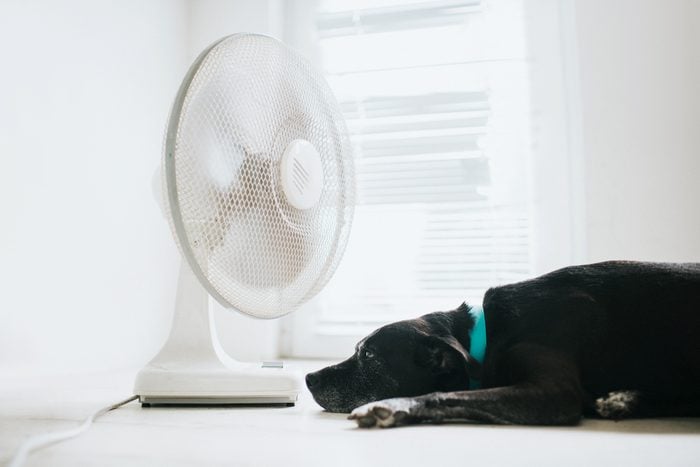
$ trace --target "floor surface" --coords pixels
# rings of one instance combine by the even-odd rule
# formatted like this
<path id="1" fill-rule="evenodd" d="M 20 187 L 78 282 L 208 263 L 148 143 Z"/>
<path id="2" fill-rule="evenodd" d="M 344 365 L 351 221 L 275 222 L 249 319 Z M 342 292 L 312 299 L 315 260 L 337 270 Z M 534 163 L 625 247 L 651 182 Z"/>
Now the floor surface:
<path id="1" fill-rule="evenodd" d="M 295 408 L 213 408 L 143 409 L 135 402 L 100 417 L 90 430 L 76 439 L 53 445 L 30 456 L 26 466 L 279 466 L 476 466 L 520 465 L 525 466 L 700 466 L 700 419 L 668 419 L 615 422 L 588 420 L 573 428 L 542 428 L 467 424 L 425 425 L 383 430 L 360 430 L 343 415 L 324 413 L 306 391 Z M 135 371 L 86 375 L 0 376 L 0 465 L 6 464 L 22 440 L 31 435 L 51 430 L 73 428 L 92 411 L 130 396 Z M 321 362 L 291 362 L 300 371 L 321 367 Z"/>

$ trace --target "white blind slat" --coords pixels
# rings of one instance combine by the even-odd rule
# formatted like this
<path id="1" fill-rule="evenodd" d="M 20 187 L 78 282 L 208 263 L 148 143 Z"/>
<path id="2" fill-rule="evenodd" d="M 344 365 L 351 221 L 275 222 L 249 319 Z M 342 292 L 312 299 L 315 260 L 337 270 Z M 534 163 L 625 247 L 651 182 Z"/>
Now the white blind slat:
<path id="1" fill-rule="evenodd" d="M 461 23 L 466 15 L 478 11 L 481 1 L 477 0 L 460 1 L 448 0 L 380 7 L 359 9 L 350 9 L 342 11 L 320 13 L 316 22 L 319 35 L 323 37 L 376 33 L 406 29 L 427 28 Z"/>

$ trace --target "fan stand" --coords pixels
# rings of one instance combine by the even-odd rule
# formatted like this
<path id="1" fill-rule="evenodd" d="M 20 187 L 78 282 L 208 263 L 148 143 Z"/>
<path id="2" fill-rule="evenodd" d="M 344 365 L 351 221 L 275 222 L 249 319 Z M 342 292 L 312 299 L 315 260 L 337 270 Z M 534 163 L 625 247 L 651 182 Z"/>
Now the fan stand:
<path id="1" fill-rule="evenodd" d="M 210 297 L 198 280 L 187 263 L 183 259 L 180 269 L 174 317 L 169 337 L 159 352 L 136 376 L 134 391 L 143 405 L 201 405 L 238 404 L 278 404 L 295 405 L 301 386 L 298 376 L 282 368 L 280 364 L 252 364 L 235 361 L 222 349 L 217 337 Z"/>

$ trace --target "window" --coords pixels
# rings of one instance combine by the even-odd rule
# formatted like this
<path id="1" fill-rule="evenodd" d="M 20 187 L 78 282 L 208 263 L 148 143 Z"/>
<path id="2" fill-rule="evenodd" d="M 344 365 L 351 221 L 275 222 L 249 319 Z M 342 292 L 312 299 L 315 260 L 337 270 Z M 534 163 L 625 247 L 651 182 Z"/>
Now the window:
<path id="1" fill-rule="evenodd" d="M 324 0 L 312 6 L 296 5 L 306 11 L 307 25 L 295 20 L 287 26 L 293 41 L 321 67 L 343 110 L 354 146 L 358 184 L 358 202 L 351 238 L 342 263 L 326 290 L 292 318 L 288 351 L 301 356 L 338 356 L 349 353 L 356 340 L 382 324 L 437 310 L 452 309 L 465 300 L 478 305 L 488 287 L 531 277 L 536 268 L 536 251 L 532 173 L 536 161 L 532 153 L 533 115 L 526 17 L 522 1 L 450 0 L 423 2 Z"/>

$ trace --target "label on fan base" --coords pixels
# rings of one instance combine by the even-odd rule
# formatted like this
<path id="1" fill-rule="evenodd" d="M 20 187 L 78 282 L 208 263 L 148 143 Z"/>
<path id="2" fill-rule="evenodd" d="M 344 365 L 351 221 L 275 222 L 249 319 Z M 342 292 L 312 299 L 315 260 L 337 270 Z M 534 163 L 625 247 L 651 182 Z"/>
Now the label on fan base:
<path id="1" fill-rule="evenodd" d="M 320 198 L 323 186 L 323 169 L 320 155 L 314 146 L 308 140 L 298 139 L 290 142 L 286 148 L 281 161 L 281 185 L 287 201 L 294 207 L 300 210 L 310 209 L 316 205 Z"/>
<path id="2" fill-rule="evenodd" d="M 263 361 L 261 365 L 262 368 L 284 368 L 284 363 L 281 361 Z"/>

